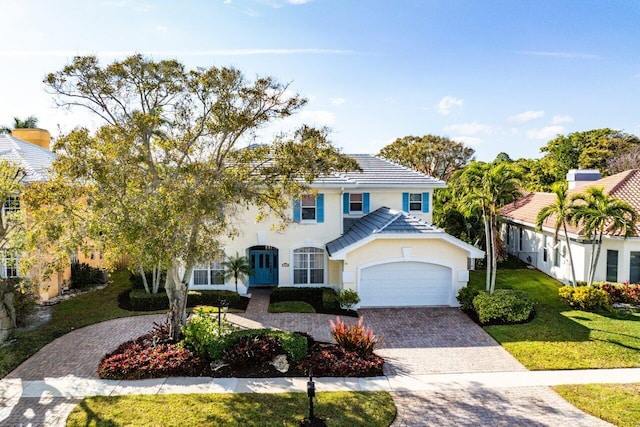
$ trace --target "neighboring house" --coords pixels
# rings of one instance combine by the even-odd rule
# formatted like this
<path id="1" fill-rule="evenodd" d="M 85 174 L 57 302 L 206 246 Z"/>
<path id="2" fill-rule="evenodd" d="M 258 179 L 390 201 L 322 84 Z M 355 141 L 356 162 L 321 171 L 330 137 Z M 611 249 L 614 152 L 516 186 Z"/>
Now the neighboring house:
<path id="1" fill-rule="evenodd" d="M 50 136 L 48 131 L 41 129 L 13 129 L 12 135 L 0 134 L 0 158 L 5 159 L 19 165 L 25 170 L 26 174 L 24 181 L 26 185 L 47 180 L 52 163 L 56 155 L 49 150 Z M 39 294 L 43 301 L 60 294 L 63 288 L 69 285 L 70 277 L 70 267 L 50 277 L 39 285 Z M 6 250 L 0 258 L 0 277 L 17 277 L 20 273 L 19 255 Z M 101 254 L 97 253 L 92 253 L 87 255 L 79 254 L 71 258 L 82 262 L 86 262 L 93 266 L 99 266 Z M 15 211 L 21 209 L 20 200 L 20 195 L 16 194 L 4 202 L 1 208 L 5 211 L 10 210 Z M 32 277 L 36 272 L 27 272 L 27 277 Z M 46 251 L 43 251 L 43 258 L 47 259 Z"/>
<path id="2" fill-rule="evenodd" d="M 226 255 L 245 254 L 249 259 L 253 271 L 244 289 L 256 286 L 331 286 L 336 288 L 357 290 L 361 298 L 360 307 L 393 306 L 425 306 L 434 305 L 457 306 L 456 296 L 459 289 L 466 286 L 469 279 L 469 266 L 473 266 L 473 259 L 484 257 L 482 251 L 432 226 L 433 189 L 446 187 L 444 182 L 371 155 L 361 154 L 350 156 L 355 158 L 363 171 L 337 174 L 316 180 L 310 187 L 318 193 L 291 202 L 293 222 L 283 231 L 273 231 L 271 221 L 255 222 L 256 211 L 251 209 L 236 220 L 242 231 L 239 236 L 226 242 L 225 248 Z M 190 284 L 193 289 L 235 289 L 231 282 L 223 283 L 222 258 L 197 266 Z"/>
<path id="3" fill-rule="evenodd" d="M 567 283 L 571 281 L 571 273 L 568 253 L 562 229 L 558 237 L 558 242 L 554 241 L 554 229 L 555 217 L 551 217 L 544 223 L 541 231 L 536 231 L 535 226 L 537 213 L 544 207 L 554 203 L 555 193 L 528 193 L 500 210 L 501 216 L 505 223 L 503 230 L 503 239 L 506 244 L 508 253 L 513 254 L 536 268 L 561 281 Z M 640 283 L 640 223 L 634 236 L 626 239 L 616 235 L 604 235 L 600 256 L 595 273 L 595 281 L 623 282 Z M 601 179 L 597 171 L 572 170 L 568 173 L 569 197 L 591 186 L 602 186 L 606 194 L 625 201 L 640 212 L 640 169 L 633 169 Z M 591 242 L 582 235 L 580 227 L 568 225 L 571 249 L 575 265 L 576 281 L 586 281 L 591 257 Z"/>

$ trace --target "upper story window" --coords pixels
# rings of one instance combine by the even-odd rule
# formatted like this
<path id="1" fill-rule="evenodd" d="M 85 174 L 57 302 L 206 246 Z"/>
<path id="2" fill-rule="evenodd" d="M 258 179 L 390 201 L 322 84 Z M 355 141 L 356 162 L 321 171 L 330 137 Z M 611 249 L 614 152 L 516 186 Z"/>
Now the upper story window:
<path id="1" fill-rule="evenodd" d="M 8 196 L 3 206 L 4 213 L 15 212 L 19 211 L 20 209 L 20 200 L 19 196 L 15 195 L 17 196 Z"/>
<path id="2" fill-rule="evenodd" d="M 7 278 L 18 277 L 19 261 L 17 254 L 13 252 L 7 251 L 2 252 L 2 263 L 0 266 L 0 277 Z"/>
<path id="3" fill-rule="evenodd" d="M 367 191 L 363 193 L 343 193 L 343 214 L 368 214 L 370 209 L 370 195 Z"/>
<path id="4" fill-rule="evenodd" d="M 320 223 L 324 222 L 324 194 L 319 194 L 316 196 L 304 196 L 300 199 L 294 200 L 293 213 L 293 218 L 294 222 L 313 223 Z"/>
<path id="5" fill-rule="evenodd" d="M 317 201 L 315 196 L 304 196 L 301 200 L 301 217 L 302 221 L 317 221 Z"/>
<path id="6" fill-rule="evenodd" d="M 422 193 L 403 193 L 403 210 L 407 212 L 420 213 L 429 213 L 429 192 L 424 192 Z"/>

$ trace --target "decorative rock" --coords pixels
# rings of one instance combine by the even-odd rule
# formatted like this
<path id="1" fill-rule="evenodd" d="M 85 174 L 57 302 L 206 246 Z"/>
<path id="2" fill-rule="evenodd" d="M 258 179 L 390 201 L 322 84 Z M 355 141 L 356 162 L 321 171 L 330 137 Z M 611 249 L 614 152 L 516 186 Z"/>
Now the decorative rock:
<path id="1" fill-rule="evenodd" d="M 212 361 L 210 365 L 212 370 L 217 371 L 222 368 L 228 365 L 221 360 Z"/>
<path id="2" fill-rule="evenodd" d="M 288 371 L 290 367 L 290 365 L 287 360 L 287 356 L 283 354 L 282 354 L 275 356 L 275 358 L 270 362 L 275 368 L 275 369 L 282 373 L 284 373 Z"/>

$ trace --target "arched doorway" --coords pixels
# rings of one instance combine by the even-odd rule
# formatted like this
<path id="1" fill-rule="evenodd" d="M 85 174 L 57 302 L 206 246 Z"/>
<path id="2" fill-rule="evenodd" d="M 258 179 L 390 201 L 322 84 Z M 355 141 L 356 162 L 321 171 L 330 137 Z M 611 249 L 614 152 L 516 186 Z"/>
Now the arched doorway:
<path id="1" fill-rule="evenodd" d="M 270 246 L 254 246 L 250 248 L 249 247 L 248 256 L 251 268 L 251 274 L 249 278 L 249 286 L 270 286 L 278 284 L 278 272 L 279 268 L 278 255 L 278 249 Z"/>

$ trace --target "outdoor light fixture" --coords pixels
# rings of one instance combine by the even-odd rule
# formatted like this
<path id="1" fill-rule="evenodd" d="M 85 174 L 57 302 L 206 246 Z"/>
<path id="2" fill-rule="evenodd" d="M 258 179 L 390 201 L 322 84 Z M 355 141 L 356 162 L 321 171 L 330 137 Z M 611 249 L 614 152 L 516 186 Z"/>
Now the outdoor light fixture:
<path id="1" fill-rule="evenodd" d="M 309 400 L 309 417 L 303 420 L 300 425 L 303 426 L 326 426 L 326 422 L 320 418 L 316 418 L 314 414 L 314 406 L 313 399 L 315 396 L 316 391 L 315 388 L 315 384 L 312 377 L 312 373 L 310 370 L 309 375 L 309 380 L 307 383 L 307 393 Z"/>

